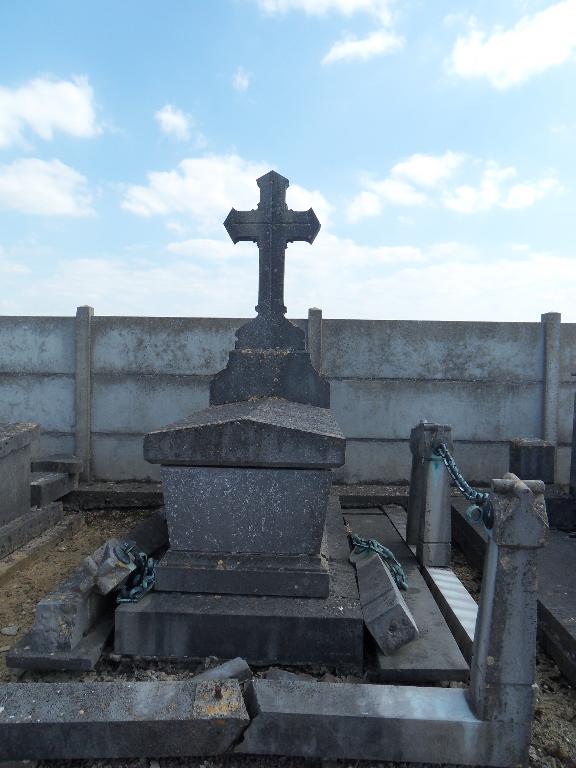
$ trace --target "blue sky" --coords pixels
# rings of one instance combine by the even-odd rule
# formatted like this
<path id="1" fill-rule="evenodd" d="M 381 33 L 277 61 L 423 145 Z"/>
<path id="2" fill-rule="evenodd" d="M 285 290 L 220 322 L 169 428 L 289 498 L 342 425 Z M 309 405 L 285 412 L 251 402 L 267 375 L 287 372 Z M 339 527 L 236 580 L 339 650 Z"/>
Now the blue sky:
<path id="1" fill-rule="evenodd" d="M 314 245 L 292 244 L 287 251 L 286 298 L 289 316 L 304 316 L 310 306 L 322 307 L 325 317 L 538 321 L 542 312 L 559 311 L 566 322 L 576 322 L 576 0 L 482 0 L 187 0 L 80 3 L 69 0 L 1 0 L 0 5 L 0 314 L 73 314 L 77 305 L 90 303 L 98 314 L 252 316 L 257 294 L 257 248 L 251 244 L 232 245 L 221 225 L 230 207 L 253 208 L 259 199 L 255 178 L 272 167 L 290 179 L 289 204 L 297 210 L 313 206 L 323 226 Z"/>

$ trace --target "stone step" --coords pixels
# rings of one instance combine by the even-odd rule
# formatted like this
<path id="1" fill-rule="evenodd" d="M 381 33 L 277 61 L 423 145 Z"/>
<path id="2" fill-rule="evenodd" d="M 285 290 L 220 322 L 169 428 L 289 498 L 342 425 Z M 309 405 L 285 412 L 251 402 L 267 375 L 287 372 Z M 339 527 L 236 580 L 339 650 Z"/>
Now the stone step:
<path id="1" fill-rule="evenodd" d="M 77 475 L 70 475 L 64 472 L 33 472 L 31 484 L 31 505 L 34 507 L 42 507 L 53 501 L 60 499 L 68 493 L 77 487 Z"/>
<path id="2" fill-rule="evenodd" d="M 3 558 L 15 551 L 57 524 L 65 515 L 61 502 L 53 502 L 48 505 L 33 509 L 0 527 L 0 558 Z"/>
<path id="3" fill-rule="evenodd" d="M 31 466 L 32 473 L 66 473 L 72 475 L 77 475 L 81 473 L 83 468 L 83 464 L 82 459 L 70 454 L 53 454 L 42 456 L 32 459 Z"/>

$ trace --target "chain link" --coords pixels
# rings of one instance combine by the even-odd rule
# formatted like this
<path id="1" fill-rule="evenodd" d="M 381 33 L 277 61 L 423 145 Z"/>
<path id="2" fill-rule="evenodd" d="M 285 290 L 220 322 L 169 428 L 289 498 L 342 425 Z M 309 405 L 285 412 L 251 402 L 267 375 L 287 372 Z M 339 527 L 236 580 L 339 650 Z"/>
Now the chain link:
<path id="1" fill-rule="evenodd" d="M 437 455 L 441 457 L 450 475 L 453 479 L 459 491 L 471 504 L 468 509 L 466 514 L 473 522 L 477 523 L 483 520 L 487 528 L 491 528 L 493 524 L 493 512 L 489 493 L 477 491 L 470 486 L 463 476 L 450 453 L 444 443 L 440 442 L 434 447 L 433 452 Z"/>
<path id="2" fill-rule="evenodd" d="M 364 551 L 371 550 L 378 554 L 388 568 L 395 582 L 400 589 L 406 590 L 408 585 L 404 571 L 401 565 L 390 550 L 383 545 L 377 539 L 365 539 L 355 534 L 350 534 L 350 538 L 353 545 L 360 551 Z"/>

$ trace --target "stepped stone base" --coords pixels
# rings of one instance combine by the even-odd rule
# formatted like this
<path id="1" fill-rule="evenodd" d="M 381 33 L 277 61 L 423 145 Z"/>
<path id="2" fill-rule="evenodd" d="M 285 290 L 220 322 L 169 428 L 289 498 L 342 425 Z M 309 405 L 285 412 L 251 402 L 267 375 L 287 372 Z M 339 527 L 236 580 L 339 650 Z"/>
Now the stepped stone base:
<path id="1" fill-rule="evenodd" d="M 231 595 L 193 594 L 154 591 L 138 603 L 120 605 L 116 611 L 115 651 L 120 654 L 174 658 L 201 658 L 211 655 L 226 658 L 241 656 L 253 664 L 308 664 L 312 663 L 358 667 L 362 665 L 364 627 L 354 568 L 348 561 L 349 548 L 338 501 L 335 497 L 331 502 L 326 526 L 330 590 L 327 598 L 264 597 Z"/>
<path id="2" fill-rule="evenodd" d="M 36 537 L 39 536 L 62 520 L 64 516 L 63 508 L 61 502 L 54 502 L 38 508 L 31 510 L 0 527 L 0 558 L 5 557 L 26 544 Z"/>

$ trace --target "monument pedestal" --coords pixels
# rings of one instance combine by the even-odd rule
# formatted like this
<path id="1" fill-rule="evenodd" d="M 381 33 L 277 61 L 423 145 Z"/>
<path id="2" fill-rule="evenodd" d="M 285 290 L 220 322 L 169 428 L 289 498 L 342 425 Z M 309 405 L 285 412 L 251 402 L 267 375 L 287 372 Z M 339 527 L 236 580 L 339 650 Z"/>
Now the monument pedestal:
<path id="1" fill-rule="evenodd" d="M 359 668 L 362 664 L 364 627 L 354 568 L 348 561 L 349 547 L 337 496 L 330 501 L 326 527 L 327 568 L 329 575 L 329 595 L 325 598 L 309 598 L 215 594 L 200 594 L 154 591 L 137 603 L 121 605 L 116 611 L 115 653 L 155 657 L 200 659 L 210 655 L 225 658 L 243 657 L 251 664 L 321 664 Z"/>

